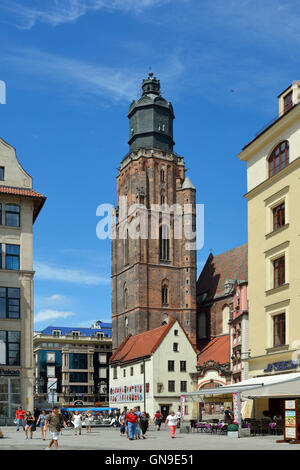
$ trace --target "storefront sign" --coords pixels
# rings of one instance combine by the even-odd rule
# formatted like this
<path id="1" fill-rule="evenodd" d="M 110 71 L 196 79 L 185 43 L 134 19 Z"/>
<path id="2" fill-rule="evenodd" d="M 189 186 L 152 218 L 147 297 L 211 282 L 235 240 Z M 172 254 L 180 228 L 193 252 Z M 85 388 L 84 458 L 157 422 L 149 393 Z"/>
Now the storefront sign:
<path id="1" fill-rule="evenodd" d="M 20 370 L 12 370 L 4 369 L 0 369 L 0 376 L 20 376 Z"/>
<path id="2" fill-rule="evenodd" d="M 283 361 L 281 362 L 269 363 L 267 367 L 264 371 L 265 372 L 279 371 L 283 371 L 292 369 L 297 368 L 297 364 L 296 364 L 292 361 Z"/>
<path id="3" fill-rule="evenodd" d="M 233 393 L 233 405 L 234 421 L 236 424 L 237 422 L 240 427 L 241 421 L 241 412 L 240 397 L 238 392 L 234 392 L 236 393 Z"/>
<path id="4" fill-rule="evenodd" d="M 298 418 L 297 413 L 298 409 L 298 400 L 285 400 L 285 420 L 284 422 L 285 430 L 284 434 L 285 440 L 297 440 L 298 434 Z"/>
<path id="5" fill-rule="evenodd" d="M 186 399 L 185 395 L 182 395 L 181 398 L 181 419 L 182 423 L 184 421 L 185 413 L 185 403 Z"/>

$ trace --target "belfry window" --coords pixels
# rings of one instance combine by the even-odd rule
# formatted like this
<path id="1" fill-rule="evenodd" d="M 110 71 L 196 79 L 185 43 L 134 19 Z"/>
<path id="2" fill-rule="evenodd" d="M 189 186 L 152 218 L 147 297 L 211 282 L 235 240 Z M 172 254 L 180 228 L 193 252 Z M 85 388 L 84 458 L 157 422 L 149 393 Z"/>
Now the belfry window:
<path id="1" fill-rule="evenodd" d="M 168 297 L 169 293 L 168 291 L 168 287 L 167 285 L 163 285 L 162 288 L 162 305 L 164 306 L 168 305 L 169 301 L 168 303 Z"/>
<path id="2" fill-rule="evenodd" d="M 167 225 L 163 225 L 160 227 L 159 236 L 160 257 L 161 262 L 162 261 L 169 261 L 170 257 L 170 242 L 169 229 Z"/>
<path id="3" fill-rule="evenodd" d="M 284 168 L 289 164 L 289 145 L 288 141 L 284 141 L 279 144 L 272 152 L 270 156 L 268 161 L 269 171 L 269 177 L 271 177 L 280 171 Z"/>

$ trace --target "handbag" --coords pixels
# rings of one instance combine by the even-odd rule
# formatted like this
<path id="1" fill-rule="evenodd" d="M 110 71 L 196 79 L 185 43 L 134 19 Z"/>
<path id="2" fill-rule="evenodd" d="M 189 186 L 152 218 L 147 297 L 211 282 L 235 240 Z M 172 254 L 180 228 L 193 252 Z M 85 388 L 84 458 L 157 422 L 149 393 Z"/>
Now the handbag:
<path id="1" fill-rule="evenodd" d="M 35 423 L 31 424 L 31 428 L 30 426 L 31 431 L 36 431 L 36 424 Z"/>

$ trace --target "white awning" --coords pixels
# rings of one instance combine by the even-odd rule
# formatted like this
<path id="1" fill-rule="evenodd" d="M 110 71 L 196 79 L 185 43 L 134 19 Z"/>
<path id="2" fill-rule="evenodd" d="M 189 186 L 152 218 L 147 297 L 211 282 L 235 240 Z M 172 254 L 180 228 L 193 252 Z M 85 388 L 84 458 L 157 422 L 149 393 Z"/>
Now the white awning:
<path id="1" fill-rule="evenodd" d="M 242 399 L 265 397 L 300 397 L 300 372 L 298 373 L 293 373 L 273 375 L 264 377 L 255 377 L 235 384 L 223 386 L 218 388 L 207 389 L 203 389 L 185 394 L 185 399 L 189 401 L 202 401 L 206 398 L 215 398 L 226 399 L 236 392 L 240 392 Z"/>

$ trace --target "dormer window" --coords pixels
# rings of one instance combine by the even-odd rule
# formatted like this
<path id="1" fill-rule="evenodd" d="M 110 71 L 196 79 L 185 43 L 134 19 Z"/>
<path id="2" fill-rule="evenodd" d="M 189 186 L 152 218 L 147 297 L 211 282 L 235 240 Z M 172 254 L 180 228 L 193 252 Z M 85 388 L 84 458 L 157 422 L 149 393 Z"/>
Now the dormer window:
<path id="1" fill-rule="evenodd" d="M 52 333 L 54 337 L 60 337 L 61 333 L 61 330 L 53 330 L 53 332 Z"/>
<path id="2" fill-rule="evenodd" d="M 79 336 L 79 331 L 72 331 L 73 338 L 78 338 Z"/>
<path id="3" fill-rule="evenodd" d="M 284 103 L 284 113 L 285 113 L 293 106 L 292 97 L 293 94 L 292 91 L 286 95 L 283 99 Z"/>
<path id="4" fill-rule="evenodd" d="M 271 177 L 280 171 L 284 168 L 289 164 L 289 145 L 288 141 L 283 141 L 275 147 L 270 156 L 268 161 L 269 171 L 269 177 Z"/>

